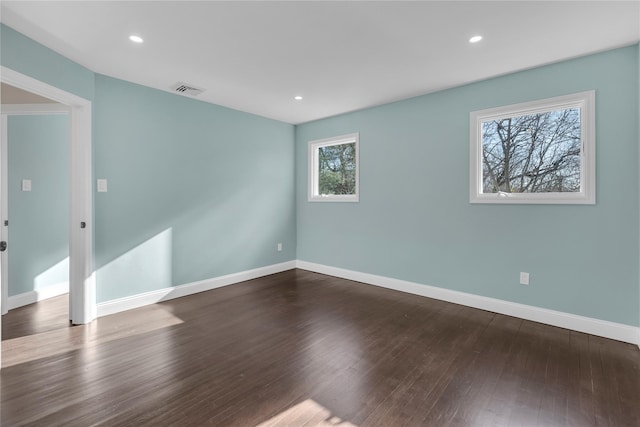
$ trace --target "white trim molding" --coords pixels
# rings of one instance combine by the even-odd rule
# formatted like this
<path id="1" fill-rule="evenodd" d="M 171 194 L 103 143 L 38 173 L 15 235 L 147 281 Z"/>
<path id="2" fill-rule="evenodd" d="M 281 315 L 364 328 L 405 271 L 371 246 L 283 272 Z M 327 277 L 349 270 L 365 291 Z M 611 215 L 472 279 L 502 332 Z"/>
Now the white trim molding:
<path id="1" fill-rule="evenodd" d="M 289 261 L 282 263 L 258 268 L 200 281 L 161 289 L 131 296 L 99 303 L 97 306 L 97 315 L 100 317 L 156 303 L 186 296 L 230 285 L 289 270 L 296 268 L 296 261 Z"/>
<path id="2" fill-rule="evenodd" d="M 1 104 L 1 110 L 2 114 L 11 115 L 41 115 L 64 114 L 68 114 L 71 112 L 71 108 L 65 105 L 57 103 L 53 103 L 49 104 Z"/>
<path id="3" fill-rule="evenodd" d="M 308 146 L 308 202 L 359 202 L 359 167 L 359 132 L 345 135 L 317 140 L 309 141 Z M 320 181 L 319 172 L 319 149 L 325 147 L 340 145 L 345 145 L 348 144 L 354 144 L 355 148 L 355 194 L 320 194 L 319 181 Z"/>
<path id="4" fill-rule="evenodd" d="M 69 282 L 62 282 L 39 289 L 8 297 L 7 300 L 7 304 L 8 310 L 10 310 L 41 301 L 58 296 L 66 294 L 69 292 Z"/>
<path id="5" fill-rule="evenodd" d="M 231 274 L 196 282 L 165 288 L 97 304 L 97 315 L 100 317 L 210 290 L 297 268 L 394 290 L 462 305 L 572 330 L 634 344 L 640 346 L 640 327 L 637 327 L 516 303 L 407 281 L 298 260 L 295 260 Z"/>
<path id="6" fill-rule="evenodd" d="M 73 324 L 85 324 L 92 321 L 96 314 L 96 293 L 93 269 L 92 234 L 93 227 L 92 176 L 92 102 L 88 100 L 3 66 L 0 66 L 0 81 L 63 104 L 63 107 L 52 107 L 53 104 L 44 104 L 34 107 L 22 106 L 23 112 L 34 114 L 41 110 L 54 108 L 67 109 L 70 119 L 71 140 L 70 145 L 70 229 L 69 244 L 70 266 L 69 270 L 70 286 L 70 319 Z"/>
<path id="7" fill-rule="evenodd" d="M 395 290 L 493 312 L 594 335 L 634 344 L 640 346 L 640 328 L 628 325 L 591 318 L 497 299 L 402 280 L 334 267 L 299 260 L 295 263 L 297 268 Z"/>
<path id="8" fill-rule="evenodd" d="M 550 98 L 517 104 L 471 112 L 470 121 L 470 203 L 484 203 L 507 204 L 513 203 L 528 204 L 596 204 L 595 113 L 596 107 L 595 90 L 583 92 Z M 487 122 L 500 121 L 517 117 L 578 108 L 580 112 L 580 192 L 506 192 L 502 191 L 490 192 L 484 192 L 483 166 L 484 162 L 483 147 L 483 123 Z M 532 139 L 528 146 L 533 150 L 534 144 Z"/>
<path id="9" fill-rule="evenodd" d="M 1 220 L 8 218 L 8 208 L 7 204 L 8 194 L 8 161 L 7 157 L 8 151 L 8 116 L 5 114 L 0 114 L 0 241 L 8 242 L 8 228 L 2 224 Z M 7 314 L 8 310 L 8 255 L 6 250 L 0 253 L 0 294 L 1 298 L 0 305 L 0 312 L 2 315 Z"/>

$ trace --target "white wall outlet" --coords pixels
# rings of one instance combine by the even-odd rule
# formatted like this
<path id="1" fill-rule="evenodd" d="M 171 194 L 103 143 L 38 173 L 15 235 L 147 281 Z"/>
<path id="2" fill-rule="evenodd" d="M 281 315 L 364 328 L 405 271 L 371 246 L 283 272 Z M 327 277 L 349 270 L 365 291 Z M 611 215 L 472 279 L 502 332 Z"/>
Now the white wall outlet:
<path id="1" fill-rule="evenodd" d="M 523 285 L 529 285 L 529 273 L 527 272 L 520 272 L 520 284 Z"/>
<path id="2" fill-rule="evenodd" d="M 107 192 L 108 188 L 107 181 L 106 179 L 97 179 L 97 192 Z"/>
<path id="3" fill-rule="evenodd" d="M 32 181 L 28 179 L 23 179 L 22 182 L 22 191 L 28 192 L 31 191 L 32 187 Z"/>
<path id="4" fill-rule="evenodd" d="M 283 247 L 282 243 L 277 243 L 277 251 L 280 252 L 282 251 Z"/>

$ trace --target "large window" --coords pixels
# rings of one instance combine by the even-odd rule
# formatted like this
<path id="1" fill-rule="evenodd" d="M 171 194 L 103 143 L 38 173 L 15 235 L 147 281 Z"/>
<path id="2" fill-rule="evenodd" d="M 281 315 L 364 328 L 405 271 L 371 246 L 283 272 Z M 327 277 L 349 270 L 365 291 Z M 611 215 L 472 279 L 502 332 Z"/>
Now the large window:
<path id="1" fill-rule="evenodd" d="M 359 198 L 358 156 L 359 146 L 359 135 L 357 133 L 319 140 L 309 142 L 309 188 L 308 201 L 338 201 L 357 202 Z"/>
<path id="2" fill-rule="evenodd" d="M 595 91 L 581 93 L 475 112 L 471 112 L 470 129 L 470 203 L 576 203 L 595 204 Z"/>

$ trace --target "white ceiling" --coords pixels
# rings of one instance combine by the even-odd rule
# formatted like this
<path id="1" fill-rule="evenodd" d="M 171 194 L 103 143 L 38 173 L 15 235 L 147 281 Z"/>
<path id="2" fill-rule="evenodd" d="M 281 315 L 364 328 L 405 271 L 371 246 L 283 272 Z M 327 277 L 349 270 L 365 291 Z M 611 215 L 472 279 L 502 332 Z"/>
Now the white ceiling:
<path id="1" fill-rule="evenodd" d="M 640 1 L 415 1 L 411 2 L 311 1 L 252 2 L 186 1 L 108 1 L 42 2 L 2 0 L 0 21 L 95 72 L 168 91 L 174 83 L 181 81 L 207 89 L 197 99 L 295 124 L 402 99 L 608 49 L 637 43 L 640 38 Z M 143 36 L 145 43 L 137 46 L 127 39 L 132 32 Z M 485 37 L 480 43 L 470 44 L 467 39 L 477 33 Z M 303 95 L 303 101 L 294 101 L 294 95 Z"/>

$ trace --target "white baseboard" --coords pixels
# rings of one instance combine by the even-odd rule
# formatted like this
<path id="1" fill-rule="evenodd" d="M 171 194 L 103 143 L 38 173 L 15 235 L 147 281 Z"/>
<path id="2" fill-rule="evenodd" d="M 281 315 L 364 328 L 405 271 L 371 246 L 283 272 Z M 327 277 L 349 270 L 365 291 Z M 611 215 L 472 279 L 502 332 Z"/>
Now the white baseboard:
<path id="1" fill-rule="evenodd" d="M 296 268 L 296 261 L 289 261 L 283 263 L 267 266 L 196 282 L 171 287 L 100 303 L 97 306 L 97 316 L 100 317 L 144 306 L 209 290 L 269 275 Z"/>
<path id="2" fill-rule="evenodd" d="M 69 292 L 69 282 L 63 282 L 40 289 L 8 297 L 7 302 L 7 308 L 10 310 L 50 298 L 65 294 Z"/>
<path id="3" fill-rule="evenodd" d="M 640 328 L 628 325 L 591 318 L 492 298 L 391 278 L 298 260 L 295 264 L 297 268 L 311 271 L 404 292 L 450 302 L 493 312 L 577 331 L 621 341 L 635 344 L 640 347 Z"/>
<path id="4" fill-rule="evenodd" d="M 408 293 L 454 303 L 568 329 L 638 345 L 640 348 L 640 328 L 628 325 L 591 318 L 502 300 L 386 277 L 298 260 L 282 263 L 192 283 L 171 287 L 97 304 L 97 315 L 100 317 L 124 311 L 237 283 L 296 268 L 302 269 Z M 12 298 L 27 298 L 20 296 L 9 297 L 9 308 L 12 309 Z M 35 302 L 30 300 L 22 305 Z"/>

